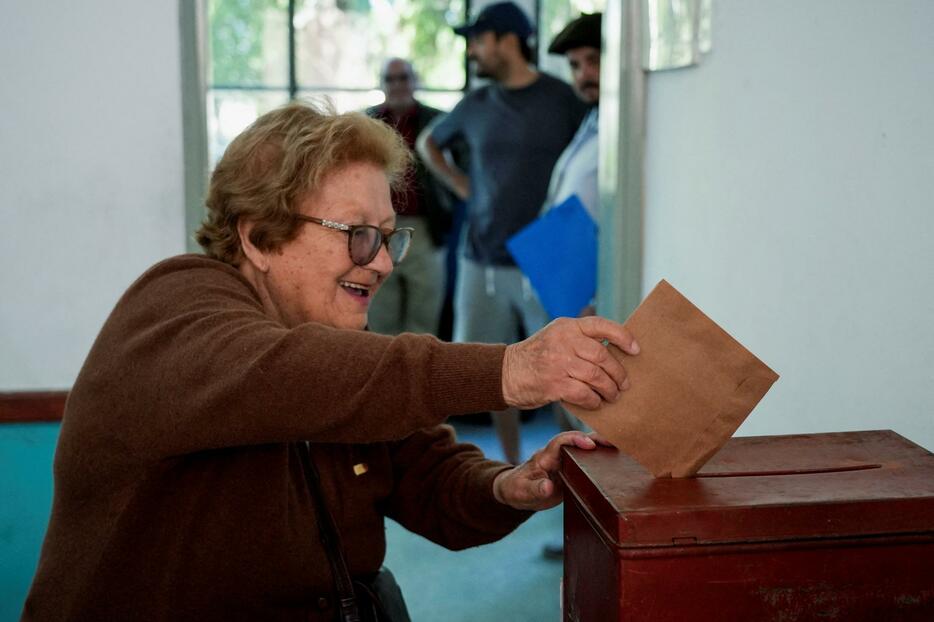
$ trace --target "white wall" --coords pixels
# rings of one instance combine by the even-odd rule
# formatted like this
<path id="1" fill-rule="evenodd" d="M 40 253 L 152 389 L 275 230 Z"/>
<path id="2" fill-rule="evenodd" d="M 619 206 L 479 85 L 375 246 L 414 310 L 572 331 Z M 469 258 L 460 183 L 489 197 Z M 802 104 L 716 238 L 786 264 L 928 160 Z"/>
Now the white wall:
<path id="1" fill-rule="evenodd" d="M 698 68 L 649 75 L 648 102 L 644 291 L 664 276 L 782 376 L 738 433 L 742 435 L 890 428 L 934 450 L 934 63 L 934 3 L 927 0 L 868 1 L 840 0 L 715 0 L 713 51 Z"/>
<path id="2" fill-rule="evenodd" d="M 79 2 L 4 2 L 0 19 L 0 247 L 0 390 L 70 387 L 96 334 L 117 298 L 132 280 L 157 259 L 184 251 L 185 244 L 178 8 L 177 2 L 86 0 Z"/>

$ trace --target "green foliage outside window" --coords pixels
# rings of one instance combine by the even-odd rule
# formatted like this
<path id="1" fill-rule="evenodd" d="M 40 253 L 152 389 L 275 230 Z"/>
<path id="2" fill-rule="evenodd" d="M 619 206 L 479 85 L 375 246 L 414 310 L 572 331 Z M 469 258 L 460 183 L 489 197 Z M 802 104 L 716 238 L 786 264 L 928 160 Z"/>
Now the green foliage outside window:
<path id="1" fill-rule="evenodd" d="M 304 73 L 303 61 L 310 68 L 316 61 L 334 64 L 331 58 L 301 58 L 301 49 L 346 49 L 350 68 L 341 62 L 339 83 L 317 84 L 301 83 L 298 87 L 377 87 L 378 64 L 387 56 L 403 56 L 411 59 L 427 88 L 459 90 L 464 86 L 464 43 L 451 29 L 450 24 L 464 21 L 464 0 L 390 0 L 392 18 L 387 23 L 385 9 L 380 15 L 369 0 L 298 0 L 296 11 L 320 15 L 338 22 L 325 28 L 314 24 L 309 44 L 309 33 L 297 32 L 300 45 L 297 59 L 299 80 Z M 287 81 L 288 0 L 210 0 L 208 6 L 210 57 L 210 80 L 212 85 L 285 87 L 278 77 Z M 358 43 L 373 51 L 362 64 L 353 60 L 355 41 L 338 38 L 349 26 L 359 39 Z M 329 41 L 327 34 L 336 37 Z"/>
<path id="2" fill-rule="evenodd" d="M 267 11 L 286 10 L 288 5 L 287 0 L 211 0 L 208 4 L 209 36 L 210 42 L 210 69 L 211 83 L 215 85 L 262 85 L 264 66 L 264 19 Z"/>
<path id="3" fill-rule="evenodd" d="M 461 24 L 464 20 L 464 0 L 404 0 L 399 3 L 400 25 L 405 37 L 411 41 L 411 58 L 416 71 L 421 77 L 423 84 L 430 87 L 459 89 L 464 86 L 464 40 L 453 33 L 452 24 Z"/>

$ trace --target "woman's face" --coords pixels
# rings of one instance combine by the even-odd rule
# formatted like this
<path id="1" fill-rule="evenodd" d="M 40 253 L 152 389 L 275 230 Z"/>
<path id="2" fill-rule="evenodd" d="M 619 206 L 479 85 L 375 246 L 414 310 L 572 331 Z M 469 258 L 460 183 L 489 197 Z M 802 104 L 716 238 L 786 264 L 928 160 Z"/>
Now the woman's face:
<path id="1" fill-rule="evenodd" d="M 303 222 L 296 238 L 277 249 L 266 253 L 269 269 L 262 278 L 269 299 L 281 320 L 290 327 L 311 321 L 338 328 L 362 329 L 366 326 L 368 307 L 380 285 L 394 268 L 384 244 L 375 257 L 366 267 L 353 264 L 348 251 L 348 233 L 309 222 Z M 390 198 L 390 188 L 384 171 L 373 163 L 351 163 L 329 175 L 317 193 L 300 201 L 297 207 L 301 214 L 348 225 L 372 224 L 382 229 L 392 229 L 396 221 Z"/>

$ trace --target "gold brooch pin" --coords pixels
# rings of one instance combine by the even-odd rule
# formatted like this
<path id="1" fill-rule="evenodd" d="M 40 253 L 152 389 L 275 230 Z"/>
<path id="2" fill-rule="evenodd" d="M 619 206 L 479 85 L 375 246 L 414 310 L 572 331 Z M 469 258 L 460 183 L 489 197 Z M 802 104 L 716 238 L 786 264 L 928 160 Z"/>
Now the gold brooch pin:
<path id="1" fill-rule="evenodd" d="M 364 463 L 361 462 L 354 465 L 353 467 L 353 471 L 356 476 L 360 476 L 368 472 L 368 466 Z"/>

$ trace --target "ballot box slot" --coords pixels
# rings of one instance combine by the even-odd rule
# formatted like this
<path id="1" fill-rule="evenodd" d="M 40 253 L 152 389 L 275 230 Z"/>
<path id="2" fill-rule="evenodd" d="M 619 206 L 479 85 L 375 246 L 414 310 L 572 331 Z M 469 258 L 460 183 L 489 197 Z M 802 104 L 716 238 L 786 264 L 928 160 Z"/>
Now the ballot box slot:
<path id="1" fill-rule="evenodd" d="M 700 478 L 750 477 L 803 475 L 858 471 L 883 468 L 881 464 L 861 464 L 857 465 L 840 466 L 820 468 L 793 469 L 758 471 L 698 473 L 693 477 Z"/>

